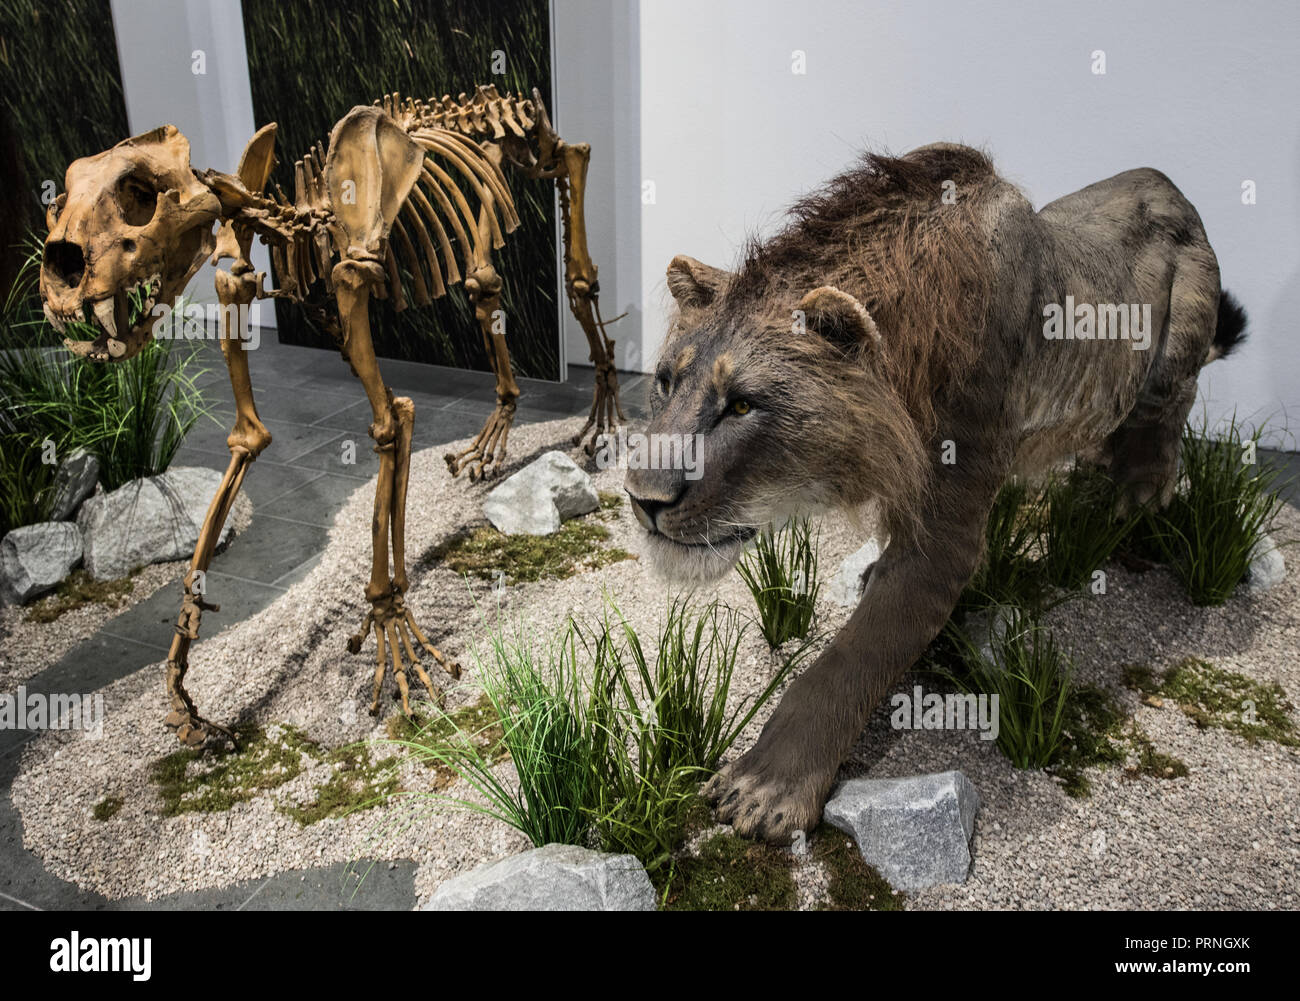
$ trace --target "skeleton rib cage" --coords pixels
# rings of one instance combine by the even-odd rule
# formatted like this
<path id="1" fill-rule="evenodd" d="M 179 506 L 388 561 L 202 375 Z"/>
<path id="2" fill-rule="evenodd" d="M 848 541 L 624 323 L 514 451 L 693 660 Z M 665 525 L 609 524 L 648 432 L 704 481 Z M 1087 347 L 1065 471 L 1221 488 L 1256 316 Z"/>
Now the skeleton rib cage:
<path id="1" fill-rule="evenodd" d="M 391 298 L 398 312 L 408 307 L 408 296 L 418 306 L 426 306 L 473 273 L 521 222 L 500 164 L 505 158 L 534 178 L 555 178 L 560 185 L 566 246 L 569 242 L 568 185 L 555 165 L 545 163 L 547 140 L 554 141 L 542 102 L 517 95 L 500 96 L 493 86 L 480 87 L 472 99 L 444 97 L 432 103 L 391 94 L 376 102 L 425 151 L 421 171 L 395 218 L 381 255 L 388 283 L 375 289 L 376 298 Z M 299 300 L 318 279 L 332 292 L 331 270 L 339 255 L 338 239 L 331 240 L 331 226 L 323 217 L 330 202 L 325 180 L 326 148 L 319 143 L 294 165 L 295 198 L 291 202 L 277 185 L 274 202 L 281 214 L 298 216 L 299 225 L 269 241 L 272 258 L 283 287 L 278 294 Z"/>

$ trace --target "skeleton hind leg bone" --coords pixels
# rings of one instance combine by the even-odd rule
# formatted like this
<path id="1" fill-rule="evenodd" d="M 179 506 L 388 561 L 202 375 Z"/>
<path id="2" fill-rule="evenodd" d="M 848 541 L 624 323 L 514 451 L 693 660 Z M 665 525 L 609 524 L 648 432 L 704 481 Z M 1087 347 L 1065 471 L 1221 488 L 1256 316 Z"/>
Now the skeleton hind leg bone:
<path id="1" fill-rule="evenodd" d="M 371 606 L 358 633 L 349 639 L 348 650 L 359 653 L 366 634 L 373 629 L 376 640 L 376 664 L 370 713 L 377 714 L 383 680 L 390 662 L 405 714 L 410 716 L 408 665 L 436 702 L 442 698 L 420 660 L 415 648 L 416 643 L 451 676 L 458 679 L 461 669 L 427 639 L 404 600 L 409 583 L 405 563 L 405 508 L 409 476 L 409 462 L 415 405 L 407 397 L 394 398 L 381 376 L 370 335 L 367 306 L 371 288 L 385 281 L 384 269 L 374 261 L 344 260 L 333 269 L 332 277 L 336 290 L 347 359 L 360 379 L 373 409 L 374 422 L 369 430 L 380 459 L 372 523 L 372 572 L 365 594 Z M 390 538 L 393 552 L 393 572 L 390 578 L 389 559 Z"/>
<path id="2" fill-rule="evenodd" d="M 468 466 L 472 481 L 491 476 L 505 459 L 508 439 L 521 392 L 513 376 L 505 331 L 498 321 L 501 316 L 501 279 L 489 260 L 490 234 L 488 227 L 494 209 L 489 199 L 485 200 L 479 219 L 479 238 L 475 245 L 475 267 L 464 283 L 482 333 L 489 362 L 496 379 L 497 404 L 481 430 L 461 453 L 448 453 L 443 457 L 453 477 Z"/>

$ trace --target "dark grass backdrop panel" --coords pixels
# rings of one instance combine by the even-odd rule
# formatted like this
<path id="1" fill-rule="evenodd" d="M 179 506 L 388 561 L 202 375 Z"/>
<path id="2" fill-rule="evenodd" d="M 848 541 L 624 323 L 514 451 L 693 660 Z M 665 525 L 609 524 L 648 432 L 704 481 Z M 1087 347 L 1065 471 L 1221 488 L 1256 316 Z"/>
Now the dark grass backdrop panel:
<path id="1" fill-rule="evenodd" d="M 0 302 L 7 294 L 26 252 L 18 247 L 30 232 L 45 237 L 45 206 L 41 201 L 44 182 L 53 180 L 55 189 L 62 192 L 64 174 L 71 160 L 104 151 L 129 135 L 109 0 L 0 0 L 0 265 Z"/>
<path id="2" fill-rule="evenodd" d="M 358 0 L 328 4 L 306 0 L 242 0 L 255 115 L 258 124 L 277 121 L 279 162 L 274 179 L 292 193 L 293 163 L 317 141 L 326 141 L 335 122 L 355 105 L 368 105 L 389 91 L 426 98 L 472 91 L 479 84 L 495 83 L 499 89 L 529 93 L 536 86 L 548 101 L 551 90 L 550 20 L 548 0 Z M 552 182 L 526 181 L 506 167 L 507 176 L 522 222 L 493 260 L 505 283 L 503 298 L 511 354 L 517 375 L 554 380 L 559 378 L 559 336 L 554 189 Z M 383 356 L 482 370 L 489 368 L 483 339 L 462 288 L 457 286 L 430 307 L 394 311 L 389 301 L 372 303 L 371 318 L 377 352 Z M 276 302 L 281 341 L 333 348 L 329 336 L 313 328 L 295 304 Z M 505 75 L 493 75 L 493 52 L 505 52 Z"/>

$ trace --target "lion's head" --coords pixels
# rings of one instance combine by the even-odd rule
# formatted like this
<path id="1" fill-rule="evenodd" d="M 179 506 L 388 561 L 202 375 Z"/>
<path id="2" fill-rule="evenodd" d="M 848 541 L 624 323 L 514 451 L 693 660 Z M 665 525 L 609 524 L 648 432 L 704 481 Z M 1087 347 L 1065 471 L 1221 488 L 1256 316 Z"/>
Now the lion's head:
<path id="1" fill-rule="evenodd" d="M 881 334 L 867 309 L 854 296 L 827 285 L 801 293 L 728 297 L 733 275 L 679 255 L 668 268 L 668 286 L 679 307 L 657 367 L 650 396 L 652 416 L 646 432 L 651 455 L 676 454 L 658 443 L 696 437 L 695 465 L 659 464 L 659 468 L 630 468 L 625 484 L 637 517 L 647 531 L 651 558 L 669 576 L 699 582 L 717 578 L 731 568 L 755 533 L 799 511 L 860 504 L 875 498 L 894 504 L 915 500 L 924 476 L 924 460 L 916 428 L 880 367 Z"/>

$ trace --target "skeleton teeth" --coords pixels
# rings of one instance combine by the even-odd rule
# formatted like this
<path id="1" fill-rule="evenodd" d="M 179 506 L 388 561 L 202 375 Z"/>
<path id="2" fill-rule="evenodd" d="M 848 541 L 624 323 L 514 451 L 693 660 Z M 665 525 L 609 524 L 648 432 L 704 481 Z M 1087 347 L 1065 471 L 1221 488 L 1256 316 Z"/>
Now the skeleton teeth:
<path id="1" fill-rule="evenodd" d="M 114 298 L 107 298 L 94 303 L 93 310 L 100 324 L 112 339 L 118 334 L 116 322 Z"/>
<path id="2" fill-rule="evenodd" d="M 51 307 L 49 304 L 44 304 L 44 314 L 48 323 L 57 331 L 62 334 L 65 330 L 65 323 Z"/>

